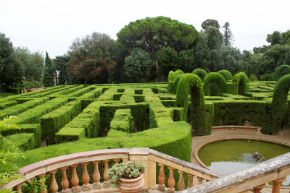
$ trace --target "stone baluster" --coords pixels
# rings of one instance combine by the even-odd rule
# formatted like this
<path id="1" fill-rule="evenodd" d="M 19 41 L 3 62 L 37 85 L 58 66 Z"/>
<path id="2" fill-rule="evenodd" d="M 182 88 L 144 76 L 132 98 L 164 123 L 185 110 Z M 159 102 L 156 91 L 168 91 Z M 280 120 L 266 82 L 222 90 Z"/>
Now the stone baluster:
<path id="1" fill-rule="evenodd" d="M 65 193 L 69 192 L 68 186 L 69 188 L 69 182 L 67 176 L 66 171 L 68 167 L 66 166 L 61 168 L 62 176 L 61 184 L 62 188 L 62 192 Z"/>
<path id="2" fill-rule="evenodd" d="M 280 184 L 286 179 L 284 178 L 279 178 L 281 179 L 274 180 L 273 183 L 272 189 L 272 193 L 280 193 Z"/>
<path id="3" fill-rule="evenodd" d="M 260 193 L 260 192 L 262 188 L 254 187 L 253 190 L 254 193 Z"/>
<path id="4" fill-rule="evenodd" d="M 179 191 L 184 190 L 185 186 L 183 175 L 183 171 L 178 171 L 180 175 L 178 185 L 178 189 Z"/>
<path id="5" fill-rule="evenodd" d="M 203 178 L 199 177 L 197 177 L 198 183 L 201 184 L 202 184 L 203 180 Z"/>
<path id="6" fill-rule="evenodd" d="M 160 170 L 158 178 L 158 188 L 160 191 L 164 191 L 165 189 L 165 183 L 164 185 L 165 181 L 164 169 L 164 165 L 160 163 L 158 163 L 158 164 L 160 168 Z"/>
<path id="7" fill-rule="evenodd" d="M 189 179 L 188 188 L 190 188 L 194 186 L 194 176 L 190 174 L 189 175 Z"/>
<path id="8" fill-rule="evenodd" d="M 93 177 L 94 183 L 93 188 L 95 189 L 99 189 L 101 187 L 100 182 L 100 175 L 98 167 L 98 161 L 94 161 L 92 162 L 94 166 L 94 170 Z"/>
<path id="9" fill-rule="evenodd" d="M 83 168 L 82 176 L 83 186 L 83 190 L 86 191 L 90 190 L 91 188 L 90 184 L 89 183 L 90 179 L 87 169 L 88 162 L 85 162 L 81 164 Z"/>
<path id="10" fill-rule="evenodd" d="M 173 172 L 173 168 L 169 167 L 168 168 L 170 171 L 168 181 L 168 185 L 169 187 L 168 192 L 175 192 L 175 190 L 174 185 L 175 187 L 175 182 Z"/>
<path id="11" fill-rule="evenodd" d="M 113 160 L 115 163 L 116 164 L 120 162 L 120 159 L 115 159 Z"/>
<path id="12" fill-rule="evenodd" d="M 23 183 L 19 184 L 18 184 L 16 188 L 17 188 L 17 193 L 22 193 L 22 188 L 21 190 L 22 184 Z"/>
<path id="13" fill-rule="evenodd" d="M 104 172 L 103 176 L 105 181 L 104 182 L 104 187 L 107 188 L 111 186 L 111 183 L 109 181 L 109 177 L 107 175 L 108 168 L 108 164 L 109 160 L 104 160 L 105 167 L 104 168 Z"/>
<path id="14" fill-rule="evenodd" d="M 42 181 L 41 184 L 42 187 L 46 187 L 42 189 L 44 190 L 40 193 L 47 193 L 47 189 L 45 183 L 45 181 Z M 41 174 L 40 173 L 39 178 L 44 178 L 45 176 L 45 174 Z"/>
<path id="15" fill-rule="evenodd" d="M 72 170 L 72 176 L 71 180 L 72 186 L 72 191 L 75 192 L 79 192 L 81 191 L 79 185 L 79 180 L 76 169 L 78 165 L 79 164 L 75 164 L 71 166 Z"/>
<path id="16" fill-rule="evenodd" d="M 55 170 L 50 171 L 51 181 L 50 188 L 50 192 L 55 193 L 58 191 L 58 185 L 56 181 L 55 174 L 57 171 L 57 169 Z"/>

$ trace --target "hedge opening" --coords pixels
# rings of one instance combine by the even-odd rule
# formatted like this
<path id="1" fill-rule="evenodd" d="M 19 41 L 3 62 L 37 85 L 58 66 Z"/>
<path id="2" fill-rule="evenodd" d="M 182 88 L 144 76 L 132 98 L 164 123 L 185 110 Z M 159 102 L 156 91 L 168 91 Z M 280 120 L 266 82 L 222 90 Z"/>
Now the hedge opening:
<path id="1" fill-rule="evenodd" d="M 233 78 L 234 90 L 234 94 L 243 95 L 247 94 L 249 90 L 249 81 L 247 76 L 244 72 L 240 72 L 236 74 Z"/>
<path id="2" fill-rule="evenodd" d="M 226 90 L 226 82 L 224 78 L 220 73 L 214 72 L 209 72 L 205 77 L 203 84 L 204 94 L 207 96 L 221 96 Z"/>
<path id="3" fill-rule="evenodd" d="M 226 70 L 221 70 L 217 72 L 219 73 L 223 76 L 226 81 L 231 81 L 233 79 L 232 74 L 230 71 Z"/>
<path id="4" fill-rule="evenodd" d="M 200 68 L 196 68 L 196 69 L 192 71 L 192 73 L 198 75 L 200 77 L 201 81 L 203 81 L 205 77 L 207 74 L 207 73 L 204 69 Z"/>

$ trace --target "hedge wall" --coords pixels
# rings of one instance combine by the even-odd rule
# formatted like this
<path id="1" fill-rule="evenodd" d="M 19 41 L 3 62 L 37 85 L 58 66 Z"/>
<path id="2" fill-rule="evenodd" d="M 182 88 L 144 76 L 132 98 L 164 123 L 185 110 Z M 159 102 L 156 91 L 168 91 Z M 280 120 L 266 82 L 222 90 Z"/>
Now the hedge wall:
<path id="1" fill-rule="evenodd" d="M 192 73 L 198 75 L 200 77 L 201 81 L 203 81 L 205 77 L 207 74 L 207 73 L 204 69 L 198 68 L 195 69 L 195 71 L 194 69 Z"/>
<path id="2" fill-rule="evenodd" d="M 224 78 L 220 73 L 214 72 L 209 72 L 205 77 L 203 83 L 204 94 L 208 96 L 221 96 L 226 90 L 226 82 Z"/>
<path id="3" fill-rule="evenodd" d="M 249 89 L 249 81 L 247 76 L 244 72 L 240 72 L 236 74 L 233 78 L 233 79 L 234 94 L 244 95 L 248 93 Z"/>
<path id="4" fill-rule="evenodd" d="M 230 71 L 226 70 L 221 70 L 217 72 L 219 73 L 223 76 L 226 81 L 230 81 L 233 80 L 232 73 Z"/>
<path id="5" fill-rule="evenodd" d="M 274 125 L 275 130 L 272 132 L 275 134 L 285 126 L 288 124 L 287 121 L 287 109 L 288 111 L 287 99 L 290 87 L 290 75 L 285 75 L 277 81 L 274 91 L 274 93 L 272 101 L 272 114 Z"/>
<path id="6" fill-rule="evenodd" d="M 278 67 L 277 67 L 274 72 L 273 75 L 273 80 L 277 81 L 278 80 L 284 76 L 285 75 L 290 74 L 290 66 L 288 65 L 282 65 Z"/>

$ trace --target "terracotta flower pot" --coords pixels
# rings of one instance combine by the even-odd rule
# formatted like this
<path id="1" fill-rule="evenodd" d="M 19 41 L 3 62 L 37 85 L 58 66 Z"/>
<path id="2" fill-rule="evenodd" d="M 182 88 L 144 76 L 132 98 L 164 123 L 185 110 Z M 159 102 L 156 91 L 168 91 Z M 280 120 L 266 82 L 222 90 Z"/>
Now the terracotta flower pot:
<path id="1" fill-rule="evenodd" d="M 120 178 L 119 189 L 120 187 L 120 192 L 123 193 L 137 193 L 144 187 L 144 183 L 145 183 L 143 174 L 137 178 L 134 179 L 130 179 Z"/>

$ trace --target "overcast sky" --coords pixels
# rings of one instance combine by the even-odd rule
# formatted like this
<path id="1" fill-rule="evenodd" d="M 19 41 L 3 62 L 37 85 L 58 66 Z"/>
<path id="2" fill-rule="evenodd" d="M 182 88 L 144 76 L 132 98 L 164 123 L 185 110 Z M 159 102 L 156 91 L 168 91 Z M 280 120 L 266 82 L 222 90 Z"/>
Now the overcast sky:
<path id="1" fill-rule="evenodd" d="M 199 31 L 201 30 L 201 23 L 207 19 L 217 19 L 221 27 L 227 20 L 230 24 L 230 28 L 234 36 L 234 42 L 233 46 L 238 47 L 241 51 L 245 49 L 250 50 L 254 47 L 266 45 L 266 35 L 276 30 L 283 32 L 290 29 L 290 0 L 1 0 L 0 7 L 0 32 L 6 34 L 10 39 L 15 47 L 26 47 L 32 51 L 48 51 L 51 57 L 65 54 L 73 41 L 78 37 L 83 37 L 94 32 L 106 33 L 116 40 L 116 34 L 123 27 L 130 22 L 147 17 L 166 16 L 184 23 L 191 24 Z"/>

